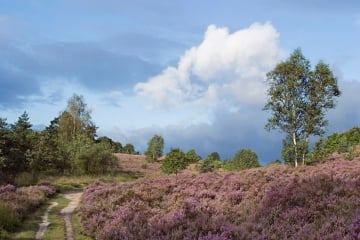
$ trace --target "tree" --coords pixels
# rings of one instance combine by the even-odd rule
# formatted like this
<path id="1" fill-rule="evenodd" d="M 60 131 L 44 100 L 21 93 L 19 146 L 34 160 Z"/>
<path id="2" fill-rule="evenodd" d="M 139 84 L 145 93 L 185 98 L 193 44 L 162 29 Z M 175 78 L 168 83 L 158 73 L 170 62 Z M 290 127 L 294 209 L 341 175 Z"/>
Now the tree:
<path id="1" fill-rule="evenodd" d="M 0 184 L 5 180 L 6 176 L 5 177 L 5 172 L 6 164 L 8 160 L 9 148 L 9 133 L 10 135 L 9 125 L 6 121 L 6 119 L 0 117 Z"/>
<path id="2" fill-rule="evenodd" d="M 31 150 L 31 146 L 30 135 L 32 131 L 31 127 L 33 127 L 29 121 L 29 117 L 26 111 L 18 118 L 18 121 L 11 125 L 11 144 L 10 148 L 8 161 L 7 165 L 8 171 L 12 172 L 15 175 L 20 172 L 28 170 L 29 164 L 29 160 L 26 156 L 27 152 Z"/>
<path id="3" fill-rule="evenodd" d="M 292 148 L 289 161 L 297 167 L 300 160 L 304 163 L 309 143 L 309 139 L 310 135 L 317 136 L 324 134 L 327 123 L 324 117 L 327 110 L 335 107 L 335 102 L 334 97 L 341 95 L 337 85 L 337 80 L 327 64 L 320 62 L 316 65 L 314 70 L 311 70 L 310 62 L 304 57 L 300 49 L 296 49 L 287 60 L 278 64 L 274 69 L 267 74 L 267 80 L 270 86 L 268 90 L 268 100 L 263 110 L 271 111 L 272 115 L 269 119 L 265 127 L 268 130 L 275 129 L 279 129 L 286 134 L 285 140 L 291 139 L 290 145 Z"/>
<path id="4" fill-rule="evenodd" d="M 65 111 L 60 115 L 59 120 L 59 133 L 62 140 L 68 141 L 76 138 L 76 136 L 80 134 L 84 134 L 94 141 L 96 136 L 96 131 L 97 127 L 91 120 L 91 111 L 88 109 L 83 96 L 74 94 L 69 100 Z"/>
<path id="5" fill-rule="evenodd" d="M 228 161 L 225 168 L 228 170 L 242 170 L 259 167 L 261 166 L 258 160 L 258 157 L 256 153 L 250 149 L 240 149 L 235 155 L 232 160 Z"/>
<path id="6" fill-rule="evenodd" d="M 167 174 L 171 174 L 173 173 L 178 174 L 179 172 L 187 167 L 187 160 L 184 152 L 182 151 L 178 148 L 173 148 L 175 149 L 171 149 L 169 153 L 166 156 L 164 160 L 162 160 L 161 168 L 162 172 L 166 173 Z"/>
<path id="7" fill-rule="evenodd" d="M 147 161 L 152 162 L 156 161 L 158 158 L 162 156 L 164 147 L 164 141 L 163 137 L 158 135 L 154 135 L 148 143 L 148 146 L 146 152 L 145 150 L 145 154 Z"/>
<path id="8" fill-rule="evenodd" d="M 100 143 L 96 144 L 91 141 L 85 136 L 81 142 L 86 143 L 80 148 L 81 150 L 76 157 L 76 172 L 79 174 L 90 174 L 94 175 L 103 174 L 114 171 L 116 168 L 116 157 L 112 153 L 112 149 L 110 144 L 106 143 Z"/>
<path id="9" fill-rule="evenodd" d="M 96 139 L 96 143 L 101 144 L 109 144 L 111 147 L 111 151 L 114 153 L 121 153 L 123 148 L 121 143 L 113 140 L 110 138 L 106 136 L 103 136 Z"/>
<path id="10" fill-rule="evenodd" d="M 185 154 L 186 156 L 187 161 L 190 165 L 190 163 L 196 163 L 200 161 L 201 159 L 201 157 L 196 153 L 195 149 L 191 149 Z"/>
<path id="11" fill-rule="evenodd" d="M 128 144 L 125 145 L 122 150 L 122 153 L 131 154 L 136 154 L 135 148 L 134 148 L 133 144 L 128 143 Z"/>
<path id="12" fill-rule="evenodd" d="M 198 166 L 198 168 L 199 172 L 203 173 L 207 172 L 211 172 L 214 171 L 214 170 L 222 167 L 223 163 L 221 162 L 219 153 L 215 152 L 213 152 L 207 156 L 203 161 L 202 160 Z"/>

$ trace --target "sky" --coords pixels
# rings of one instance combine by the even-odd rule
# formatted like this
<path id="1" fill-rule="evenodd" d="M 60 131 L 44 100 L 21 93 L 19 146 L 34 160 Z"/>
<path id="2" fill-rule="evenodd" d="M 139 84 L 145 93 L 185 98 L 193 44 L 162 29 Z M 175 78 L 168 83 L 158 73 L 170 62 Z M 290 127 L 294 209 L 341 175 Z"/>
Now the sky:
<path id="1" fill-rule="evenodd" d="M 262 164 L 281 158 L 282 133 L 278 131 L 267 132 L 264 128 L 270 113 L 262 111 L 267 99 L 266 73 L 270 71 L 280 62 L 287 59 L 296 48 L 300 48 L 313 67 L 321 60 L 328 64 L 337 78 L 342 94 L 335 109 L 329 110 L 326 116 L 329 121 L 327 129 L 328 134 L 343 131 L 360 124 L 360 46 L 360 1 L 308 0 L 299 1 L 261 0 L 248 1 L 238 0 L 213 1 L 209 0 L 53 0 L 0 0 L 0 117 L 6 118 L 9 123 L 15 122 L 23 112 L 27 111 L 34 126 L 46 126 L 66 108 L 67 100 L 75 93 L 83 96 L 92 114 L 92 119 L 98 127 L 98 136 L 107 136 L 123 144 L 132 143 L 137 151 L 144 152 L 151 137 L 156 134 L 164 137 L 166 151 L 175 146 L 187 151 L 193 148 L 204 157 L 213 152 L 218 152 L 223 160 L 232 158 L 239 149 L 250 148 L 257 153 Z"/>

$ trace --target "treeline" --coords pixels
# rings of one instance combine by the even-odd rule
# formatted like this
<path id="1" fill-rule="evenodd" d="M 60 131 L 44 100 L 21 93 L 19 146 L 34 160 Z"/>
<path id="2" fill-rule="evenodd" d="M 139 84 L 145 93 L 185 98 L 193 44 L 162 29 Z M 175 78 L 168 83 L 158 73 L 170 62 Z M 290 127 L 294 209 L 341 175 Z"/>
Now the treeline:
<path id="1" fill-rule="evenodd" d="M 5 118 L 0 118 L 0 183 L 26 182 L 29 184 L 36 181 L 40 173 L 60 175 L 67 174 L 77 175 L 88 174 L 102 174 L 114 171 L 117 167 L 117 162 L 113 154 L 115 152 L 120 152 L 134 154 L 136 153 L 133 144 L 127 144 L 123 146 L 119 143 L 107 137 L 103 137 L 97 138 L 96 132 L 97 128 L 91 119 L 91 113 L 86 104 L 83 97 L 75 94 L 68 101 L 67 107 L 59 116 L 54 118 L 44 130 L 40 131 L 33 130 L 30 122 L 28 113 L 24 112 L 14 124 L 8 124 Z"/>
<path id="2" fill-rule="evenodd" d="M 235 170 L 235 171 L 258 167 L 261 166 L 256 153 L 250 149 L 240 149 L 231 160 L 221 160 L 219 152 L 212 152 L 203 159 L 200 155 L 198 155 L 195 149 L 190 149 L 189 151 L 185 152 L 179 148 L 172 148 L 161 161 L 161 171 L 166 174 L 177 174 L 188 167 L 189 165 L 194 164 L 197 171 L 201 173 L 210 172 L 220 169 L 231 171 Z M 158 161 L 162 156 L 163 158 L 164 141 L 163 137 L 159 135 L 155 135 L 149 140 L 147 149 L 145 152 L 146 160 L 149 162 L 153 162 Z"/>
<path id="3" fill-rule="evenodd" d="M 310 155 L 309 160 L 311 162 L 317 162 L 329 157 L 330 154 L 335 153 L 345 154 L 345 159 L 351 160 L 355 157 L 360 156 L 360 127 L 354 127 L 342 133 L 334 133 L 330 135 L 325 139 L 321 139 L 315 143 L 313 150 Z"/>

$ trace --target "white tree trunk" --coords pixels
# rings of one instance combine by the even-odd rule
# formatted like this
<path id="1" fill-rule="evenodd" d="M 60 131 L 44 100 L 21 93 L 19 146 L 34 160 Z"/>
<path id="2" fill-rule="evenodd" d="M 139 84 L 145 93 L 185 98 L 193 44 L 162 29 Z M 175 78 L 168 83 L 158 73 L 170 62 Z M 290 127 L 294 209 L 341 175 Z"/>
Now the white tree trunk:
<path id="1" fill-rule="evenodd" d="M 296 137 L 296 133 L 294 131 L 293 136 L 294 151 L 295 157 L 295 161 L 294 159 L 295 163 L 295 167 L 298 167 L 298 161 L 297 163 L 298 153 Z"/>

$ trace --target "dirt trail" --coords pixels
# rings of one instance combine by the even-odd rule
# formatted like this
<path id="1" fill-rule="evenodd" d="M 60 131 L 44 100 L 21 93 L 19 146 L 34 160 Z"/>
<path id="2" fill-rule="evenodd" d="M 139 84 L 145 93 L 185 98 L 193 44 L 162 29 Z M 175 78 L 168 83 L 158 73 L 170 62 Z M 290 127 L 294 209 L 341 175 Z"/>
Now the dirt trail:
<path id="1" fill-rule="evenodd" d="M 71 222 L 71 216 L 81 200 L 82 192 L 79 192 L 75 193 L 68 193 L 64 194 L 64 197 L 70 200 L 69 204 L 64 208 L 60 212 L 63 218 L 64 218 L 66 230 L 66 239 L 69 240 L 74 240 L 73 234 L 73 230 Z M 52 208 L 58 205 L 58 203 L 56 202 L 52 202 L 50 206 L 47 209 L 42 217 L 42 223 L 39 224 L 39 229 L 36 235 L 35 239 L 38 240 L 42 240 L 44 236 L 44 234 L 48 227 L 50 223 L 48 219 L 49 213 Z"/>
<path id="2" fill-rule="evenodd" d="M 79 193 L 70 193 L 64 194 L 64 197 L 70 200 L 70 202 L 67 207 L 63 208 L 60 213 L 63 217 L 65 221 L 66 233 L 66 239 L 69 240 L 74 240 L 73 234 L 73 230 L 71 222 L 71 216 L 81 200 L 82 192 L 77 192 Z"/>
<path id="3" fill-rule="evenodd" d="M 48 227 L 50 223 L 48 219 L 48 217 L 50 210 L 54 207 L 58 205 L 58 203 L 56 202 L 52 202 L 50 206 L 47 209 L 42 217 L 42 223 L 39 224 L 39 229 L 36 234 L 35 238 L 36 240 L 40 240 L 43 239 L 44 234 Z"/>

